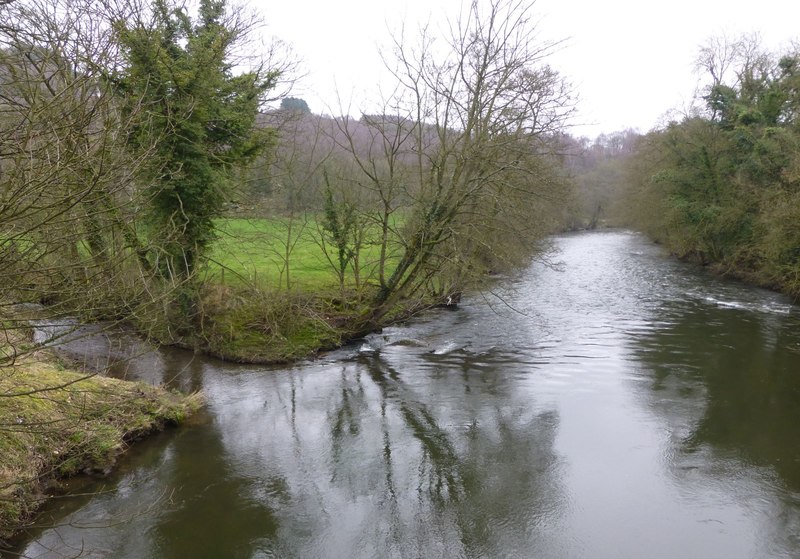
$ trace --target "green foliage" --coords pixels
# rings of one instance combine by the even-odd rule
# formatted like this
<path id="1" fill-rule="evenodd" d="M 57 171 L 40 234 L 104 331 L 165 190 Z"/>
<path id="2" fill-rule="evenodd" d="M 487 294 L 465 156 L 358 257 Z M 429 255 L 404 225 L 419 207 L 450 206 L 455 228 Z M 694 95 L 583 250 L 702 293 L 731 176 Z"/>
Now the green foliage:
<path id="1" fill-rule="evenodd" d="M 309 107 L 306 101 L 302 99 L 298 98 L 290 97 L 286 97 L 281 100 L 280 108 L 281 110 L 297 112 L 308 114 L 311 112 Z"/>
<path id="2" fill-rule="evenodd" d="M 229 55 L 243 32 L 226 12 L 226 0 L 201 0 L 197 18 L 193 21 L 184 7 L 172 4 L 167 0 L 156 0 L 153 4 L 153 24 L 119 22 L 117 26 L 118 39 L 126 58 L 126 66 L 113 78 L 121 96 L 136 106 L 127 105 L 129 113 L 142 106 L 130 135 L 130 144 L 134 150 L 150 146 L 154 138 L 156 147 L 150 158 L 149 219 L 152 226 L 151 237 L 157 240 L 161 253 L 152 257 L 166 277 L 190 277 L 198 261 L 214 238 L 213 220 L 221 215 L 226 201 L 230 198 L 229 176 L 235 167 L 251 161 L 271 143 L 272 135 L 269 130 L 256 127 L 256 116 L 266 93 L 274 87 L 277 73 L 258 71 L 235 74 Z"/>
<path id="3" fill-rule="evenodd" d="M 755 50 L 751 44 L 736 61 L 734 83 L 726 84 L 717 78 L 704 97 L 707 112 L 671 124 L 663 130 L 650 133 L 640 148 L 636 160 L 641 169 L 628 196 L 654 200 L 665 210 L 659 220 L 666 232 L 662 238 L 674 252 L 713 265 L 725 272 L 783 289 L 795 296 L 800 296 L 800 233 L 797 226 L 800 215 L 800 115 L 797 109 L 800 104 L 798 68 L 800 53 L 792 52 L 780 58 Z M 632 221 L 641 223 L 645 209 L 631 208 Z"/>
<path id="4" fill-rule="evenodd" d="M 339 278 L 340 286 L 343 290 L 347 267 L 354 258 L 356 251 L 354 240 L 354 235 L 357 226 L 355 206 L 345 201 L 339 202 L 335 201 L 333 191 L 326 174 L 325 204 L 321 224 L 323 235 L 323 241 L 322 248 L 329 257 Z M 326 245 L 332 245 L 334 252 L 333 256 L 329 255 Z"/>

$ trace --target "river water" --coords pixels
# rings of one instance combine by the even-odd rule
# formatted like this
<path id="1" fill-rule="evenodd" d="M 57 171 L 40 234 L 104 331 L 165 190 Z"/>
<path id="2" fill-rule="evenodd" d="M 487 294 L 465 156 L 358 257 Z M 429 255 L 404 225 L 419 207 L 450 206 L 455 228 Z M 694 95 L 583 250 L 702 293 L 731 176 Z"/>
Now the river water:
<path id="1" fill-rule="evenodd" d="M 151 351 L 115 368 L 115 373 L 188 391 L 203 389 L 208 407 L 189 425 L 138 444 L 108 479 L 78 483 L 73 490 L 93 495 L 56 498 L 27 542 L 17 551 L 31 557 L 198 558 L 705 558 L 792 558 L 800 556 L 800 309 L 779 295 L 714 278 L 698 268 L 666 258 L 658 248 L 636 234 L 615 231 L 557 236 L 553 267 L 537 263 L 519 277 L 502 282 L 495 292 L 467 298 L 458 309 L 436 311 L 314 361 L 287 368 L 229 365 L 176 350 Z M 95 337 L 73 344 L 72 350 L 105 360 L 105 343 Z M 113 338 L 112 359 L 141 349 L 130 339 Z"/>

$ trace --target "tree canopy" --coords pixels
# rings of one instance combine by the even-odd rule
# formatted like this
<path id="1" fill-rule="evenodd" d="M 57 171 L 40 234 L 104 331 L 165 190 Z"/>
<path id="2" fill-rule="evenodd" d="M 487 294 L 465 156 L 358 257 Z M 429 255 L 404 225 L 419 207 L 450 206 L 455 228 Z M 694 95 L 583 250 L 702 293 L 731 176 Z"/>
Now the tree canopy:
<path id="1" fill-rule="evenodd" d="M 780 288 L 800 297 L 800 81 L 800 52 L 795 48 L 782 53 L 767 52 L 754 37 L 743 37 L 735 41 L 713 40 L 701 52 L 698 65 L 704 72 L 706 84 L 701 90 L 697 109 L 686 117 L 648 135 L 641 144 L 631 166 L 634 187 L 628 193 L 632 202 L 630 215 L 633 223 L 640 223 L 679 254 L 719 267 L 722 271 Z"/>
<path id="2" fill-rule="evenodd" d="M 156 147 L 150 158 L 150 221 L 161 252 L 155 259 L 166 276 L 187 277 L 191 275 L 199 259 L 214 238 L 213 220 L 221 215 L 229 195 L 229 174 L 232 168 L 251 161 L 273 141 L 270 130 L 256 126 L 256 117 L 268 91 L 275 86 L 278 73 L 264 68 L 235 74 L 230 52 L 247 31 L 240 19 L 226 10 L 226 0 L 201 0 L 197 16 L 192 19 L 184 6 L 170 4 L 168 0 L 155 0 L 150 20 L 120 21 L 115 25 L 126 62 L 112 77 L 129 111 L 138 110 L 138 116 L 130 134 L 130 145 L 134 150 L 150 146 L 154 138 Z"/>

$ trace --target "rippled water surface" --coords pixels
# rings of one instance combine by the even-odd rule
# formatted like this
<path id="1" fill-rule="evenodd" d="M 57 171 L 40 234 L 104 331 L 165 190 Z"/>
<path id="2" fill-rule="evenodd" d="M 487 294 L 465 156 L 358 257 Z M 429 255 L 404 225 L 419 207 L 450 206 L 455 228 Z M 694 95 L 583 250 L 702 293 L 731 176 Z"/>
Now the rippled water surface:
<path id="1" fill-rule="evenodd" d="M 195 423 L 139 444 L 110 478 L 75 489 L 95 496 L 56 499 L 21 552 L 32 557 L 207 558 L 458 558 L 787 558 L 800 556 L 800 311 L 780 295 L 713 278 L 697 268 L 669 260 L 642 237 L 622 231 L 559 236 L 556 268 L 536 264 L 518 278 L 502 283 L 494 294 L 470 297 L 456 310 L 435 312 L 312 362 L 288 368 L 233 366 L 175 351 L 151 352 L 115 369 L 118 374 L 188 390 L 203 389 L 209 403 Z M 102 341 L 90 339 L 72 348 L 105 360 Z M 135 352 L 136 343 L 125 338 L 113 355 Z"/>

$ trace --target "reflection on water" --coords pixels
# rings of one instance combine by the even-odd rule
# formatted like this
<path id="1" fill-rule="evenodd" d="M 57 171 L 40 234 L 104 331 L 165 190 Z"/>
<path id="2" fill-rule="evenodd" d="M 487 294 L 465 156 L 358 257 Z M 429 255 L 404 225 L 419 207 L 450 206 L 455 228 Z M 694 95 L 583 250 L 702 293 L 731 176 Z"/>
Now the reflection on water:
<path id="1" fill-rule="evenodd" d="M 694 268 L 664 258 L 642 238 L 622 231 L 560 236 L 560 270 L 534 265 L 526 274 L 506 281 L 497 296 L 475 297 L 454 311 L 432 313 L 404 326 L 393 327 L 320 360 L 288 369 L 233 366 L 178 351 L 150 352 L 128 338 L 88 339 L 72 349 L 98 359 L 137 352 L 142 356 L 115 373 L 188 390 L 204 389 L 209 406 L 195 424 L 142 443 L 111 478 L 78 489 L 83 492 L 106 489 L 95 496 L 57 499 L 21 551 L 29 556 L 146 557 L 382 557 L 713 558 L 792 557 L 800 543 L 800 312 L 780 296 L 712 278 Z"/>
<path id="2" fill-rule="evenodd" d="M 782 556 L 780 550 L 800 550 L 800 454 L 797 443 L 800 439 L 800 367 L 797 321 L 783 319 L 777 311 L 766 309 L 754 312 L 739 305 L 720 305 L 713 301 L 711 305 L 682 302 L 673 303 L 663 309 L 661 326 L 635 340 L 637 357 L 649 366 L 651 376 L 650 397 L 656 410 L 667 417 L 673 427 L 684 425 L 676 430 L 675 450 L 672 460 L 673 473 L 685 489 L 712 482 L 726 487 L 736 501 L 746 505 L 750 514 L 764 514 L 761 528 L 768 551 L 762 556 Z M 685 413 L 688 406 L 694 413 Z"/>

